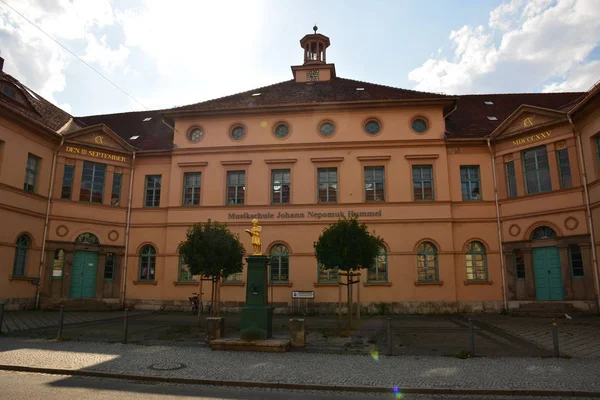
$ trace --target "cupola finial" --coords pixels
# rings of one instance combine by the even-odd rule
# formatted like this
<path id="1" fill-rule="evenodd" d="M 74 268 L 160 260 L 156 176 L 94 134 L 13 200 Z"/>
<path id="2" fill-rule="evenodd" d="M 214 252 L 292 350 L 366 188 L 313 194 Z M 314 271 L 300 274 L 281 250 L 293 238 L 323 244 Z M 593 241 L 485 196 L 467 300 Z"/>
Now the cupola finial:
<path id="1" fill-rule="evenodd" d="M 316 35 L 318 28 L 316 24 L 316 22 L 314 26 L 313 25 L 313 30 Z"/>

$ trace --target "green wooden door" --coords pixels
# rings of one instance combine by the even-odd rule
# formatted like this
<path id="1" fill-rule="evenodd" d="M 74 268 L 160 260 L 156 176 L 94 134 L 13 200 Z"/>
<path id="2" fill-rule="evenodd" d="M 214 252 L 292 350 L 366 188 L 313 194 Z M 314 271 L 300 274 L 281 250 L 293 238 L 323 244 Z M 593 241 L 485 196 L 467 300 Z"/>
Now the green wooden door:
<path id="1" fill-rule="evenodd" d="M 85 252 L 82 251 L 74 253 L 69 298 L 94 298 L 96 290 L 96 280 L 98 257 L 96 252 Z"/>
<path id="2" fill-rule="evenodd" d="M 560 260 L 558 248 L 554 247 L 545 247 L 543 248 L 537 248 L 533 249 L 533 258 L 535 281 L 536 295 L 536 299 L 541 301 L 556 300 L 564 300 L 564 293 L 562 281 Z"/>

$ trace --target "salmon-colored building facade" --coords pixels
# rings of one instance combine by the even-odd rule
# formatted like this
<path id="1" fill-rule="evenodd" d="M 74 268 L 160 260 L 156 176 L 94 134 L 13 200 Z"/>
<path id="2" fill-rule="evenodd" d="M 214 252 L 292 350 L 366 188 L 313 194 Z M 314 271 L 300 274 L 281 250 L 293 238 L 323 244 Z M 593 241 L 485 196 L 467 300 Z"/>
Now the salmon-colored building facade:
<path id="1" fill-rule="evenodd" d="M 263 251 L 271 256 L 271 299 L 280 313 L 289 309 L 293 291 L 313 291 L 315 305 L 320 312 L 334 312 L 339 294 L 336 272 L 319 270 L 312 245 L 324 228 L 342 216 L 356 216 L 385 241 L 373 269 L 361 272 L 360 299 L 364 311 L 388 310 L 395 313 L 494 312 L 533 302 L 569 303 L 581 310 L 598 311 L 598 262 L 597 258 L 600 194 L 600 86 L 585 93 L 509 94 L 451 96 L 395 88 L 337 77 L 335 66 L 325 59 L 330 38 L 315 32 L 300 39 L 304 64 L 292 67 L 292 80 L 222 98 L 173 109 L 80 117 L 74 117 L 52 105 L 6 73 L 0 79 L 0 299 L 12 309 L 69 305 L 185 310 L 199 283 L 179 260 L 178 246 L 193 223 L 210 219 L 226 223 L 239 236 L 250 255 L 251 245 L 244 231 L 256 217 L 263 228 Z M 221 296 L 225 308 L 239 308 L 246 297 L 244 273 L 223 280 Z M 207 284 L 202 291 L 209 298 Z"/>

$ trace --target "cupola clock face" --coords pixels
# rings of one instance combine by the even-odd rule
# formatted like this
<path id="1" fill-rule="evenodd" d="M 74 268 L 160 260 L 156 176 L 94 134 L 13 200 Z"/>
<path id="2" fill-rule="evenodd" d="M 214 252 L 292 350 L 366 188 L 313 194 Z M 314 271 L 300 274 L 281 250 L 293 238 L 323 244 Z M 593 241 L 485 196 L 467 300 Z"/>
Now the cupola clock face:
<path id="1" fill-rule="evenodd" d="M 308 70 L 307 73 L 307 81 L 319 81 L 319 70 Z"/>

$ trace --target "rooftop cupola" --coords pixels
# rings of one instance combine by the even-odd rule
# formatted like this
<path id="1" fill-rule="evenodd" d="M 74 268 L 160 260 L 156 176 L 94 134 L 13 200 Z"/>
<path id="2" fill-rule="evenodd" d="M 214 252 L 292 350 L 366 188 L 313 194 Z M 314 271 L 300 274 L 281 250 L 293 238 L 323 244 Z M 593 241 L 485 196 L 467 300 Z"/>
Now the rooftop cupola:
<path id="1" fill-rule="evenodd" d="M 318 28 L 315 24 L 313 28 L 314 33 L 305 35 L 300 41 L 301 46 L 304 54 L 304 62 L 302 66 L 292 66 L 294 77 L 296 82 L 309 82 L 328 81 L 335 76 L 335 68 L 334 64 L 327 64 L 326 57 L 326 50 L 330 45 L 330 41 L 328 37 L 317 32 Z"/>

